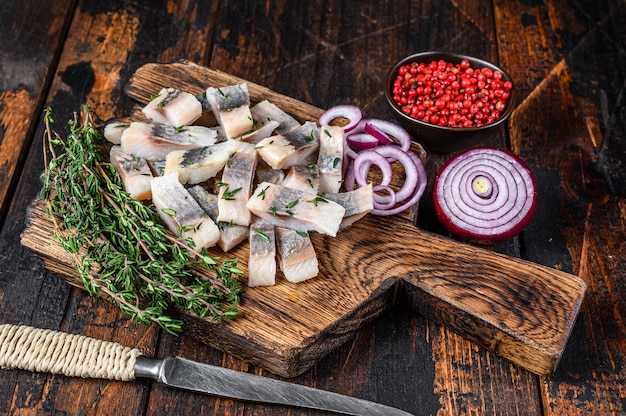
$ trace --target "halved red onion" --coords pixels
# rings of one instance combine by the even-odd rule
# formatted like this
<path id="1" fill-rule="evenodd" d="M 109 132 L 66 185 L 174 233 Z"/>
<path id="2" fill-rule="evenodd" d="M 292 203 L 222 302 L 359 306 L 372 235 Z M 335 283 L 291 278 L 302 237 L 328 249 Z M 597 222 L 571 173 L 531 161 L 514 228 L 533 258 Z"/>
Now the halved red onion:
<path id="1" fill-rule="evenodd" d="M 438 218 L 449 231 L 458 236 L 474 240 L 501 241 L 515 236 L 525 228 L 535 211 L 537 197 L 536 182 L 532 173 L 526 164 L 511 151 L 487 147 L 480 147 L 465 151 L 453 157 L 441 168 L 434 182 L 433 195 L 435 211 Z"/>
<path id="2" fill-rule="evenodd" d="M 318 121 L 320 125 L 329 125 L 331 121 L 337 118 L 347 118 L 349 123 L 343 126 L 344 131 L 347 133 L 356 127 L 362 118 L 362 114 L 360 108 L 354 105 L 344 104 L 346 105 L 340 105 L 334 106 L 326 110 L 320 117 Z"/>
<path id="3" fill-rule="evenodd" d="M 359 133 L 352 133 L 347 135 L 346 138 L 348 145 L 356 149 L 371 149 L 379 145 L 379 139 L 370 134 L 365 132 Z"/>

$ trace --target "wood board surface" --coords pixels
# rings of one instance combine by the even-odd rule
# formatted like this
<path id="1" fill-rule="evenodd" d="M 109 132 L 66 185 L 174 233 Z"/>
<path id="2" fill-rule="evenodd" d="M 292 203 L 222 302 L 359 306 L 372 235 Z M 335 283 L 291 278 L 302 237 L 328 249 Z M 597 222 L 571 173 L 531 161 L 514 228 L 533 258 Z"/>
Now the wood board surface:
<path id="1" fill-rule="evenodd" d="M 306 371 L 318 360 L 343 343 L 396 302 L 409 302 L 417 313 L 423 314 L 510 361 L 538 374 L 549 374 L 556 368 L 572 329 L 586 289 L 585 282 L 573 275 L 422 231 L 402 216 L 386 217 L 368 216 L 334 238 L 313 234 L 312 238 L 320 261 L 320 276 L 307 282 L 292 284 L 279 277 L 274 287 L 250 289 L 245 286 L 247 243 L 222 257 L 236 257 L 244 270 L 241 315 L 233 321 L 214 323 L 181 312 L 186 331 L 207 344 L 285 377 L 293 377 Z M 197 94 L 208 86 L 223 86 L 246 81 L 225 73 L 185 62 L 171 64 L 148 64 L 138 69 L 126 87 L 127 94 L 144 104 L 163 87 L 174 87 Z M 74 286 L 83 286 L 74 270 L 72 256 L 66 254 L 53 238 L 51 222 L 45 215 L 42 201 L 35 200 L 29 212 L 29 221 L 21 242 L 43 259 L 47 268 L 59 274 Z M 256 84 L 248 83 L 252 102 L 269 99 L 301 121 L 317 119 L 323 110 L 276 93 Z"/>

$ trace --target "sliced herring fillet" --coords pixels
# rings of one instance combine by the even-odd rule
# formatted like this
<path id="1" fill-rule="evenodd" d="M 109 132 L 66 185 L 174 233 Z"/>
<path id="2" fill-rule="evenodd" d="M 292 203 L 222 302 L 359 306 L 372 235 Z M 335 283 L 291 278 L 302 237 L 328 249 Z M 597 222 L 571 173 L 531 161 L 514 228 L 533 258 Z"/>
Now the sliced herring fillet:
<path id="1" fill-rule="evenodd" d="M 301 126 L 284 134 L 272 136 L 262 140 L 257 144 L 256 148 L 259 155 L 270 166 L 275 169 L 285 169 L 291 166 L 308 164 L 315 155 L 319 147 L 319 128 L 315 122 L 307 122 Z"/>
<path id="2" fill-rule="evenodd" d="M 217 221 L 246 226 L 250 225 L 251 214 L 246 205 L 249 199 L 252 189 L 254 174 L 257 162 L 257 156 L 255 148 L 253 144 L 244 142 L 239 142 L 238 148 L 230 154 L 224 168 L 219 186 L 218 213 Z"/>
<path id="3" fill-rule="evenodd" d="M 247 205 L 248 209 L 254 214 L 270 222 L 276 226 L 291 228 L 297 231 L 315 231 L 332 236 L 336 235 L 345 212 L 342 206 L 332 201 L 323 198 L 311 192 L 306 192 L 267 182 L 263 182 L 257 186 Z"/>
<path id="4" fill-rule="evenodd" d="M 110 153 L 110 161 L 121 178 L 125 191 L 129 193 L 135 200 L 146 200 L 151 198 L 151 186 L 152 174 L 149 166 L 145 159 L 137 157 L 127 152 L 123 151 L 119 145 L 111 146 Z"/>
<path id="5" fill-rule="evenodd" d="M 249 143 L 258 144 L 262 140 L 273 135 L 276 129 L 279 125 L 279 123 L 273 120 L 269 120 L 264 122 L 263 121 L 255 123 L 253 130 L 241 136 L 241 140 Z"/>
<path id="6" fill-rule="evenodd" d="M 343 128 L 338 126 L 322 126 L 320 129 L 320 145 L 317 163 L 319 171 L 320 192 L 325 193 L 338 193 L 343 182 L 343 170 L 345 135 Z"/>
<path id="7" fill-rule="evenodd" d="M 277 122 L 280 124 L 276 129 L 277 133 L 282 135 L 302 125 L 293 117 L 268 100 L 262 100 L 251 108 L 251 113 L 255 122 L 269 121 L 272 120 Z"/>
<path id="8" fill-rule="evenodd" d="M 257 167 L 255 171 L 255 183 L 267 182 L 279 184 L 282 183 L 285 177 L 285 172 L 280 169 L 274 169 L 265 163 L 262 159 L 258 159 L 257 163 Z"/>
<path id="9" fill-rule="evenodd" d="M 304 165 L 293 166 L 289 168 L 282 183 L 283 186 L 308 192 L 318 193 L 319 187 L 320 186 L 319 171 L 316 164 L 310 164 L 303 166 Z"/>
<path id="10" fill-rule="evenodd" d="M 177 150 L 187 150 L 215 144 L 220 137 L 220 133 L 217 129 L 200 126 L 188 126 L 180 128 L 152 122 L 133 122 L 123 133 L 121 137 L 121 143 L 122 149 L 136 156 L 142 157 L 150 161 L 164 160 L 169 152 Z"/>
<path id="11" fill-rule="evenodd" d="M 106 123 L 103 132 L 105 139 L 111 143 L 117 145 L 121 144 L 121 138 L 124 131 L 129 127 L 130 127 L 131 121 L 127 119 L 118 119 L 114 120 L 111 120 Z"/>
<path id="12" fill-rule="evenodd" d="M 173 233 L 183 238 L 192 240 L 196 249 L 214 246 L 219 241 L 220 235 L 218 227 L 200 206 L 179 181 L 176 172 L 158 177 L 154 177 L 151 182 L 152 200 L 160 217 Z"/>
<path id="13" fill-rule="evenodd" d="M 236 138 L 252 130 L 254 126 L 253 119 L 250 110 L 250 98 L 246 82 L 241 84 L 233 85 L 220 88 L 210 87 L 206 89 L 206 97 L 210 105 L 212 112 L 228 138 Z"/>
<path id="14" fill-rule="evenodd" d="M 345 208 L 345 212 L 344 217 L 341 222 L 340 228 L 344 228 L 352 224 L 363 217 L 373 209 L 373 188 L 371 183 L 364 186 L 360 187 L 352 191 L 337 193 L 330 193 L 324 194 L 324 197 L 339 204 Z"/>
<path id="15" fill-rule="evenodd" d="M 153 161 L 147 161 L 147 162 L 152 172 L 153 176 L 162 176 L 165 172 L 165 160 Z"/>
<path id="16" fill-rule="evenodd" d="M 296 283 L 313 278 L 319 274 L 319 269 L 318 260 L 312 243 L 309 234 L 282 227 L 275 227 L 278 258 L 281 270 L 288 281 Z"/>
<path id="17" fill-rule="evenodd" d="M 216 222 L 220 232 L 220 238 L 217 244 L 224 252 L 227 252 L 247 239 L 249 231 L 248 227 L 229 223 L 217 222 L 218 210 L 218 196 L 208 191 L 200 185 L 196 185 L 188 189 L 189 192 L 212 220 Z"/>
<path id="18" fill-rule="evenodd" d="M 176 172 L 182 184 L 197 184 L 214 177 L 223 169 L 232 153 L 236 152 L 242 142 L 230 139 L 212 145 L 186 150 L 173 151 L 166 155 L 164 174 Z"/>
<path id="19" fill-rule="evenodd" d="M 248 263 L 248 287 L 271 286 L 275 284 L 276 268 L 276 253 L 275 230 L 274 226 L 270 223 L 262 219 L 255 217 L 250 226 L 249 235 L 250 249 Z"/>
<path id="20" fill-rule="evenodd" d="M 184 126 L 192 123 L 202 116 L 202 104 L 192 94 L 173 88 L 162 88 L 158 95 L 153 98 L 142 110 L 146 117 L 156 122 L 174 126 Z"/>

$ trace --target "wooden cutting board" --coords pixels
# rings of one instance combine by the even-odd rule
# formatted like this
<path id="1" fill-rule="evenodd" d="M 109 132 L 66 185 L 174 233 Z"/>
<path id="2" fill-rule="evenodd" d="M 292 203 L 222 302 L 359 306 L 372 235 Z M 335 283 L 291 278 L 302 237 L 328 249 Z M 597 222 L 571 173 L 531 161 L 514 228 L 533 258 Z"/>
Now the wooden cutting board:
<path id="1" fill-rule="evenodd" d="M 227 254 L 216 250 L 215 254 L 224 258 L 238 258 L 243 269 L 241 314 L 233 321 L 214 323 L 180 311 L 187 332 L 214 348 L 227 352 L 284 377 L 293 377 L 309 369 L 315 362 L 346 341 L 397 301 L 409 301 L 414 310 L 510 361 L 537 374 L 546 375 L 555 369 L 563 352 L 575 321 L 586 289 L 585 282 L 573 275 L 419 230 L 405 217 L 378 217 L 369 215 L 333 238 L 313 233 L 312 238 L 320 264 L 320 277 L 294 285 L 278 275 L 276 286 L 251 289 L 246 286 L 246 266 L 248 245 L 244 244 Z M 172 87 L 198 94 L 208 86 L 226 86 L 246 81 L 228 74 L 186 62 L 169 64 L 148 64 L 138 69 L 127 86 L 126 93 L 144 104 L 163 87 Z M 43 202 L 35 199 L 30 209 L 27 226 L 22 236 L 22 244 L 44 260 L 45 266 L 75 286 L 83 287 L 73 267 L 73 257 L 65 253 L 53 237 L 52 222 L 46 217 Z M 301 120 L 317 120 L 322 110 L 248 82 L 252 103 L 267 99 Z"/>

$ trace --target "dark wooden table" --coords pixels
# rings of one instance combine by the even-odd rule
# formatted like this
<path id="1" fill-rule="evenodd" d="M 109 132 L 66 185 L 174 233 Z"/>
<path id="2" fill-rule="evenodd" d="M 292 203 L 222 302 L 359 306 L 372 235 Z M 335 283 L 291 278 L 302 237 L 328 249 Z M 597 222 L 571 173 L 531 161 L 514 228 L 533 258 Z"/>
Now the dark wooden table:
<path id="1" fill-rule="evenodd" d="M 626 4 L 625 0 L 413 1 L 302 1 L 134 1 L 60 0 L 52 2 L 4 0 L 0 6 L 0 262 L 0 323 L 17 323 L 78 333 L 137 347 L 152 356 L 176 355 L 270 377 L 277 377 L 186 336 L 173 337 L 152 326 L 137 326 L 107 301 L 91 297 L 44 269 L 40 260 L 20 244 L 27 208 L 40 189 L 39 175 L 42 171 L 42 110 L 49 105 L 59 126 L 86 102 L 102 120 L 129 114 L 136 104 L 123 90 L 133 72 L 145 63 L 187 60 L 235 75 L 321 108 L 347 102 L 361 106 L 367 114 L 390 119 L 383 92 L 388 68 L 406 54 L 426 50 L 449 50 L 473 55 L 501 64 L 512 74 L 521 97 L 512 118 L 498 135 L 484 142 L 510 148 L 530 165 L 538 181 L 540 199 L 534 220 L 518 238 L 492 246 L 494 250 L 578 275 L 589 287 L 568 345 L 555 373 L 539 377 L 487 351 L 400 304 L 292 382 L 386 403 L 416 414 L 581 415 L 626 413 L 626 216 Z M 78 379 L 14 370 L 0 370 L 0 413 L 14 415 L 169 415 L 180 414 L 297 415 L 322 414 L 298 409 L 241 402 L 171 390 L 146 381 L 128 383 Z M 441 234 L 428 199 L 421 204 L 417 226 Z M 427 166 L 431 174 L 450 155 L 431 155 Z"/>

